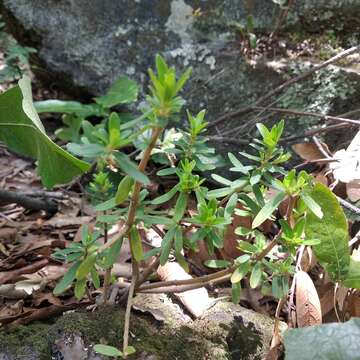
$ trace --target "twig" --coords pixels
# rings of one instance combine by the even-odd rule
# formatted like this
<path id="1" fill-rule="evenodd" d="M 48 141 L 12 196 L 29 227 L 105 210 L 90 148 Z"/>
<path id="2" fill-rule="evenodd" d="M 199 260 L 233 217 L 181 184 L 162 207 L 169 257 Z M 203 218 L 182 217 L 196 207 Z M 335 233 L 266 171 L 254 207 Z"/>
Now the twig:
<path id="1" fill-rule="evenodd" d="M 326 150 L 319 140 L 316 136 L 315 134 L 312 138 L 315 144 L 319 150 L 325 157 L 325 158 L 329 158 L 330 160 L 331 156 L 330 155 Z"/>
<path id="2" fill-rule="evenodd" d="M 281 343 L 280 335 L 279 331 L 280 317 L 281 310 L 286 301 L 287 296 L 285 296 L 279 300 L 276 310 L 275 315 L 275 320 L 273 332 L 273 335 L 270 348 L 271 349 L 277 346 Z"/>
<path id="3" fill-rule="evenodd" d="M 123 342 L 123 353 L 126 358 L 126 350 L 128 346 L 128 336 L 130 323 L 130 319 L 131 307 L 132 299 L 139 275 L 139 266 L 132 251 L 132 276 L 130 290 L 129 289 L 127 304 L 125 316 L 124 331 Z M 125 230 L 127 234 L 135 222 L 136 212 L 139 201 L 139 196 L 142 185 L 140 182 L 136 181 L 135 183 L 128 214 Z M 152 150 L 155 146 L 157 140 L 161 133 L 163 129 L 161 128 L 153 128 L 152 135 L 150 141 L 145 151 L 138 167 L 138 171 L 144 172 L 148 163 L 150 159 Z M 129 242 L 131 243 L 132 240 L 128 233 Z"/>
<path id="4" fill-rule="evenodd" d="M 6 190 L 0 190 L 0 203 L 4 205 L 12 203 L 15 203 L 22 206 L 27 209 L 36 210 L 44 210 L 50 214 L 53 214 L 57 212 L 57 203 L 52 199 L 45 197 L 41 199 L 35 198 L 31 196 L 25 195 L 22 193 Z"/>
<path id="5" fill-rule="evenodd" d="M 355 236 L 351 239 L 349 243 L 349 247 L 353 246 L 354 245 L 359 241 L 360 241 L 360 229 Z"/>
<path id="6" fill-rule="evenodd" d="M 339 202 L 343 207 L 360 216 L 360 209 L 352 204 L 350 203 L 338 196 L 336 196 Z"/>
<path id="7" fill-rule="evenodd" d="M 306 116 L 313 117 L 325 120 L 326 121 L 333 121 L 352 124 L 360 126 L 360 122 L 359 120 L 349 119 L 347 118 L 328 115 L 311 112 L 307 112 L 293 109 L 277 108 L 268 108 L 257 106 L 253 106 L 255 107 L 251 107 L 255 110 L 265 110 L 274 112 L 300 116 Z"/>
<path id="8" fill-rule="evenodd" d="M 275 95 L 281 92 L 288 87 L 294 84 L 307 78 L 317 71 L 328 66 L 329 65 L 335 63 L 344 58 L 360 50 L 360 45 L 357 45 L 341 52 L 333 57 L 322 63 L 315 66 L 306 72 L 286 81 L 254 102 L 253 105 L 238 109 L 228 113 L 221 116 L 217 119 L 213 121 L 208 125 L 208 129 L 211 128 L 228 119 L 251 112 L 253 108 L 260 105 Z M 246 122 L 242 127 L 243 129 L 247 128 L 253 124 Z"/>

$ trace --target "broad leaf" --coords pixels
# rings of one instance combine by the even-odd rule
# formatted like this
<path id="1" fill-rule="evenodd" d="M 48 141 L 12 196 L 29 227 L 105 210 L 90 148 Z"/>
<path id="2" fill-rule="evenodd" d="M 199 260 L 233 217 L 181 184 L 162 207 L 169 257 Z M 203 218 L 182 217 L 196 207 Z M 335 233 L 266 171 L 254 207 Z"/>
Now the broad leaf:
<path id="1" fill-rule="evenodd" d="M 128 197 L 130 191 L 134 182 L 133 178 L 132 178 L 129 176 L 125 176 L 121 181 L 118 186 L 118 188 L 115 197 L 115 201 L 116 205 L 118 205 L 124 202 Z"/>
<path id="2" fill-rule="evenodd" d="M 350 260 L 349 270 L 344 281 L 343 280 L 343 285 L 349 288 L 353 288 L 360 289 L 360 261 L 357 261 L 352 258 Z"/>
<path id="3" fill-rule="evenodd" d="M 226 268 L 231 265 L 231 262 L 226 260 L 216 260 L 212 259 L 214 260 L 209 260 L 205 261 L 204 265 L 210 268 Z"/>
<path id="4" fill-rule="evenodd" d="M 139 233 L 138 230 L 135 225 L 133 226 L 132 226 L 130 234 L 131 236 L 130 244 L 131 250 L 132 255 L 137 262 L 141 261 L 143 258 L 143 251 L 141 238 Z"/>
<path id="5" fill-rule="evenodd" d="M 116 105 L 121 104 L 129 103 L 133 102 L 137 100 L 138 92 L 138 88 L 136 82 L 133 81 L 126 77 L 122 77 L 113 83 L 113 84 L 105 95 L 100 97 L 95 98 L 95 101 L 100 104 L 106 108 L 109 108 Z"/>
<path id="6" fill-rule="evenodd" d="M 360 321 L 357 317 L 345 323 L 337 323 L 327 324 L 310 327 L 287 330 L 284 335 L 285 353 L 285 360 L 308 360 L 312 359 L 351 360 L 359 360 Z"/>
<path id="7" fill-rule="evenodd" d="M 11 89 L 0 95 L 0 140 L 6 143 L 10 149 L 23 155 L 29 156 L 38 160 L 38 172 L 44 185 L 48 188 L 50 188 L 57 184 L 64 184 L 91 168 L 89 164 L 74 157 L 53 142 L 46 134 L 43 126 L 37 114 L 32 102 L 30 79 L 26 76 L 19 81 L 19 85 Z"/>
<path id="8" fill-rule="evenodd" d="M 76 278 L 79 280 L 86 278 L 89 273 L 94 265 L 96 260 L 97 254 L 98 253 L 94 252 L 86 257 L 87 258 L 83 260 L 76 272 Z"/>
<path id="9" fill-rule="evenodd" d="M 234 304 L 238 304 L 240 302 L 241 288 L 241 283 L 239 282 L 235 283 L 232 283 L 232 301 Z"/>
<path id="10" fill-rule="evenodd" d="M 321 243 L 313 246 L 315 254 L 320 263 L 326 270 L 333 281 L 343 280 L 348 272 L 350 261 L 350 257 L 348 245 L 348 227 L 345 215 L 335 195 L 323 184 L 317 182 L 310 194 L 311 198 L 321 207 L 323 214 L 323 218 L 319 219 L 313 212 L 307 213 L 305 230 L 306 238 L 311 239 L 319 239 Z"/>

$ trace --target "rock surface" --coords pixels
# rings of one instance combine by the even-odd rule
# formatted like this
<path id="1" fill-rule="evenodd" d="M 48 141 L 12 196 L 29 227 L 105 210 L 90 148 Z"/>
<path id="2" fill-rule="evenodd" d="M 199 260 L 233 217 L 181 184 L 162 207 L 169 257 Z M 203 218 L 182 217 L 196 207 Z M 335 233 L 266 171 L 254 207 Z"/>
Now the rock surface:
<path id="1" fill-rule="evenodd" d="M 166 360 L 170 359 L 193 360 L 220 360 L 224 359 L 243 360 L 261 359 L 266 352 L 272 336 L 273 320 L 268 317 L 226 302 L 216 304 L 200 319 L 191 322 L 189 317 L 181 315 L 179 310 L 167 297 L 163 298 L 153 295 L 135 301 L 135 309 L 142 309 L 133 314 L 131 325 L 131 345 L 135 346 L 137 353 L 130 359 Z M 101 343 L 117 346 L 121 344 L 123 320 L 123 310 L 111 308 L 99 309 L 94 312 L 78 312 L 66 314 L 56 320 L 52 325 L 46 324 L 32 324 L 21 327 L 10 333 L 0 333 L 0 360 L 18 360 L 22 359 L 35 360 L 61 359 L 66 360 L 98 360 L 103 359 L 94 353 L 93 348 L 94 344 Z M 153 318 L 155 309 L 157 313 L 157 320 Z M 158 317 L 161 312 L 164 318 Z"/>
<path id="2" fill-rule="evenodd" d="M 246 17 L 251 14 L 254 18 L 255 30 L 259 33 L 273 31 L 280 11 L 279 4 L 285 1 L 257 0 L 232 1 L 214 0 L 207 1 L 191 0 L 124 0 L 120 1 L 106 0 L 46 0 L 0 0 L 2 11 L 18 38 L 38 48 L 38 56 L 49 70 L 49 74 L 63 74 L 62 81 L 67 77 L 78 87 L 84 88 L 93 94 L 103 93 L 115 79 L 124 74 L 136 79 L 146 87 L 146 69 L 153 64 L 155 53 L 161 53 L 180 69 L 190 65 L 194 68 L 193 75 L 186 89 L 185 96 L 189 101 L 190 110 L 196 112 L 203 108 L 208 109 L 208 120 L 212 121 L 225 113 L 249 104 L 296 73 L 310 67 L 312 61 L 297 59 L 290 62 L 284 49 L 272 59 L 261 56 L 255 64 L 251 64 L 241 55 L 239 41 L 235 34 L 234 23 L 246 23 Z M 287 89 L 276 105 L 303 110 L 337 114 L 351 110 L 359 106 L 360 78 L 358 69 L 331 66 L 308 80 Z M 360 24 L 355 15 L 360 11 L 360 2 L 356 0 L 298 0 L 291 9 L 288 19 L 289 36 L 300 38 L 315 33 L 316 37 L 323 36 L 346 47 L 358 42 L 360 31 Z M 248 115 L 223 122 L 211 132 L 218 134 L 231 131 L 235 125 L 247 120 Z M 301 130 L 315 122 L 301 117 Z M 296 124 L 287 128 L 289 133 L 298 132 L 300 127 Z M 235 131 L 231 136 L 239 138 L 244 135 Z M 258 119 L 265 120 L 269 118 L 262 115 Z M 319 54 L 328 58 L 329 54 Z M 229 150 L 222 145 L 224 152 Z M 316 63 L 320 59 L 311 59 Z"/>

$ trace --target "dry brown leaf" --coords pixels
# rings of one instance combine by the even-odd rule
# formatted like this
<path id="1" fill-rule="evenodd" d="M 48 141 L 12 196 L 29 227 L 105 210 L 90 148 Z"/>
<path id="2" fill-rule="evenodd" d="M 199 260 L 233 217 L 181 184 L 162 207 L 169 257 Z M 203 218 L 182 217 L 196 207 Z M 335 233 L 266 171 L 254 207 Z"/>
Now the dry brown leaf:
<path id="1" fill-rule="evenodd" d="M 360 200 L 360 182 L 358 181 L 352 181 L 346 184 L 346 190 L 348 198 L 353 202 L 356 202 Z"/>
<path id="2" fill-rule="evenodd" d="M 303 271 L 299 271 L 296 275 L 296 307 L 297 321 L 298 327 L 303 327 L 321 324 L 322 322 L 322 315 L 320 302 L 318 294 L 312 280 L 308 274 Z"/>
<path id="3" fill-rule="evenodd" d="M 322 312 L 322 316 L 325 316 L 333 310 L 334 306 L 334 286 L 332 283 L 328 283 L 324 285 L 319 289 L 319 291 L 321 308 Z"/>
<path id="4" fill-rule="evenodd" d="M 300 143 L 292 146 L 293 151 L 303 159 L 308 161 L 320 159 L 324 158 L 324 156 L 315 143 Z M 320 144 L 325 147 L 325 150 L 327 148 L 325 144 L 324 143 Z"/>
<path id="5" fill-rule="evenodd" d="M 209 297 L 206 288 L 200 288 L 174 294 L 182 303 L 193 316 L 198 317 L 202 315 L 208 308 L 212 302 Z M 158 274 L 162 281 L 169 281 L 178 280 L 193 279 L 178 263 L 174 262 L 168 263 L 167 262 L 164 266 L 160 266 L 157 271 Z"/>
<path id="6" fill-rule="evenodd" d="M 311 248 L 312 247 L 306 247 L 302 256 L 300 266 L 301 264 L 301 268 L 304 272 L 308 272 L 315 266 L 317 261 L 313 251 Z"/>

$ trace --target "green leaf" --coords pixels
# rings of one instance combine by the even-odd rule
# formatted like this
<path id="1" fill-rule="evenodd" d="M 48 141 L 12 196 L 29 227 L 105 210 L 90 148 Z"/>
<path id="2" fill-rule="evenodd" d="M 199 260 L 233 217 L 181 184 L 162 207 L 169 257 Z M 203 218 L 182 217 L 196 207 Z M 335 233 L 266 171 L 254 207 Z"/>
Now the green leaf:
<path id="1" fill-rule="evenodd" d="M 138 92 L 138 88 L 137 83 L 125 76 L 115 81 L 106 94 L 102 96 L 95 98 L 96 103 L 101 104 L 104 108 L 109 108 L 119 104 L 124 104 L 133 102 L 137 100 Z"/>
<path id="2" fill-rule="evenodd" d="M 94 267 L 92 267 L 90 272 L 91 274 L 91 278 L 95 288 L 98 289 L 100 286 L 100 278 L 97 270 L 94 265 Z"/>
<path id="3" fill-rule="evenodd" d="M 250 268 L 250 264 L 249 262 L 245 262 L 240 266 L 236 268 L 232 275 L 230 280 L 232 284 L 233 283 L 237 283 L 241 281 L 246 275 L 248 272 Z"/>
<path id="4" fill-rule="evenodd" d="M 343 360 L 359 360 L 359 354 L 360 322 L 359 318 L 354 318 L 344 323 L 334 323 L 295 329 L 290 329 L 286 331 L 284 335 L 285 353 L 285 360 L 308 360 L 312 359 Z"/>
<path id="5" fill-rule="evenodd" d="M 320 206 L 316 203 L 310 195 L 305 193 L 301 193 L 300 197 L 311 211 L 320 219 L 322 219 L 323 215 L 323 213 Z"/>
<path id="6" fill-rule="evenodd" d="M 76 278 L 79 280 L 86 278 L 89 273 L 91 269 L 94 265 L 96 260 L 97 254 L 96 252 L 93 253 L 88 255 L 81 263 L 79 267 L 76 272 Z"/>
<path id="7" fill-rule="evenodd" d="M 24 76 L 19 82 L 19 86 L 13 88 L 0 95 L 0 140 L 4 142 L 10 149 L 23 155 L 29 156 L 38 160 L 38 173 L 45 187 L 50 188 L 57 184 L 62 184 L 67 183 L 90 168 L 89 164 L 74 157 L 53 142 L 46 134 L 43 126 L 37 114 L 32 102 L 30 79 Z"/>
<path id="8" fill-rule="evenodd" d="M 238 248 L 243 251 L 251 254 L 257 252 L 257 250 L 258 250 L 256 246 L 246 241 L 242 240 L 241 239 L 238 243 Z"/>
<path id="9" fill-rule="evenodd" d="M 169 191 L 163 195 L 160 196 L 151 201 L 151 204 L 158 205 L 164 203 L 168 201 L 175 195 L 179 188 L 178 184 Z"/>
<path id="10" fill-rule="evenodd" d="M 277 195 L 267 202 L 263 208 L 258 213 L 253 221 L 252 226 L 253 229 L 259 226 L 270 217 L 274 211 L 278 206 L 285 198 L 287 194 L 283 192 L 279 192 Z"/>
<path id="11" fill-rule="evenodd" d="M 317 183 L 309 194 L 317 204 L 319 204 L 323 212 L 323 218 L 319 219 L 314 213 L 309 212 L 306 217 L 305 234 L 307 239 L 319 239 L 321 243 L 312 247 L 318 260 L 328 273 L 333 281 L 337 281 L 345 279 L 349 269 L 350 259 L 350 255 L 348 245 L 348 225 L 343 211 L 335 195 L 323 184 Z"/>
<path id="12" fill-rule="evenodd" d="M 238 304 L 240 302 L 241 288 L 241 283 L 239 282 L 235 283 L 232 283 L 232 301 L 234 304 Z"/>
<path id="13" fill-rule="evenodd" d="M 143 258 L 143 249 L 142 244 L 141 237 L 135 225 L 133 225 L 130 231 L 130 236 L 131 240 L 130 241 L 131 252 L 137 262 L 141 261 Z"/>
<path id="14" fill-rule="evenodd" d="M 262 275 L 262 266 L 261 262 L 257 262 L 254 266 L 251 273 L 250 278 L 250 286 L 251 288 L 255 288 L 260 284 Z"/>
<path id="15" fill-rule="evenodd" d="M 174 222 L 179 222 L 183 217 L 186 210 L 188 197 L 187 193 L 181 192 L 177 200 L 174 211 L 175 211 L 175 213 L 173 219 Z"/>
<path id="16" fill-rule="evenodd" d="M 125 350 L 125 354 L 127 355 L 131 355 L 135 353 L 136 351 L 136 349 L 132 346 L 127 346 L 127 348 Z"/>
<path id="17" fill-rule="evenodd" d="M 349 270 L 344 281 L 343 280 L 343 285 L 349 288 L 360 289 L 360 262 L 355 260 L 352 257 L 350 260 Z"/>
<path id="18" fill-rule="evenodd" d="M 116 205 L 118 205 L 122 203 L 127 199 L 130 192 L 133 184 L 134 184 L 134 182 L 133 178 L 127 175 L 127 176 L 124 177 L 119 184 L 118 187 L 115 197 L 115 201 Z"/>
<path id="19" fill-rule="evenodd" d="M 182 231 L 180 226 L 177 226 L 175 231 L 174 238 L 174 248 L 177 253 L 181 253 L 181 252 L 183 248 L 183 236 Z"/>
<path id="20" fill-rule="evenodd" d="M 204 262 L 204 265 L 210 268 L 226 268 L 231 265 L 231 262 L 226 260 L 208 260 Z"/>
<path id="21" fill-rule="evenodd" d="M 117 205 L 115 197 L 112 198 L 95 206 L 95 210 L 98 211 L 105 211 L 113 208 Z"/>
<path id="22" fill-rule="evenodd" d="M 115 357 L 123 357 L 123 353 L 116 348 L 116 347 L 100 344 L 96 344 L 94 347 L 94 351 L 98 353 L 106 356 Z"/>
<path id="23" fill-rule="evenodd" d="M 288 293 L 289 289 L 288 278 L 285 276 L 274 276 L 273 280 L 272 281 L 272 292 L 273 296 L 279 299 L 283 298 Z"/>
<path id="24" fill-rule="evenodd" d="M 77 269 L 78 269 L 81 263 L 80 261 L 76 261 L 65 274 L 59 283 L 58 283 L 53 291 L 54 295 L 58 295 L 64 292 L 72 283 L 75 280 L 76 276 Z"/>
<path id="25" fill-rule="evenodd" d="M 123 237 L 119 238 L 121 239 L 116 240 L 112 246 L 104 252 L 105 257 L 102 264 L 106 269 L 110 268 L 115 262 L 117 259 L 120 252 L 123 241 Z"/>
<path id="26" fill-rule="evenodd" d="M 231 195 L 227 203 L 225 208 L 224 215 L 225 219 L 230 219 L 233 213 L 237 203 L 238 199 L 238 195 L 239 194 L 235 193 Z"/>
<path id="27" fill-rule="evenodd" d="M 177 227 L 173 227 L 169 229 L 165 235 L 162 241 L 162 249 L 160 259 L 160 265 L 164 266 L 168 259 L 172 245 L 175 233 Z"/>
<path id="28" fill-rule="evenodd" d="M 86 284 L 87 280 L 86 278 L 82 278 L 84 279 L 77 280 L 75 284 L 75 288 L 74 291 L 75 297 L 79 300 L 84 296 L 86 288 Z"/>
<path id="29" fill-rule="evenodd" d="M 117 161 L 118 166 L 126 173 L 136 181 L 143 183 L 145 185 L 149 185 L 150 181 L 148 177 L 143 173 L 139 171 L 137 165 L 131 161 L 127 155 L 121 152 L 115 152 L 115 157 Z"/>

